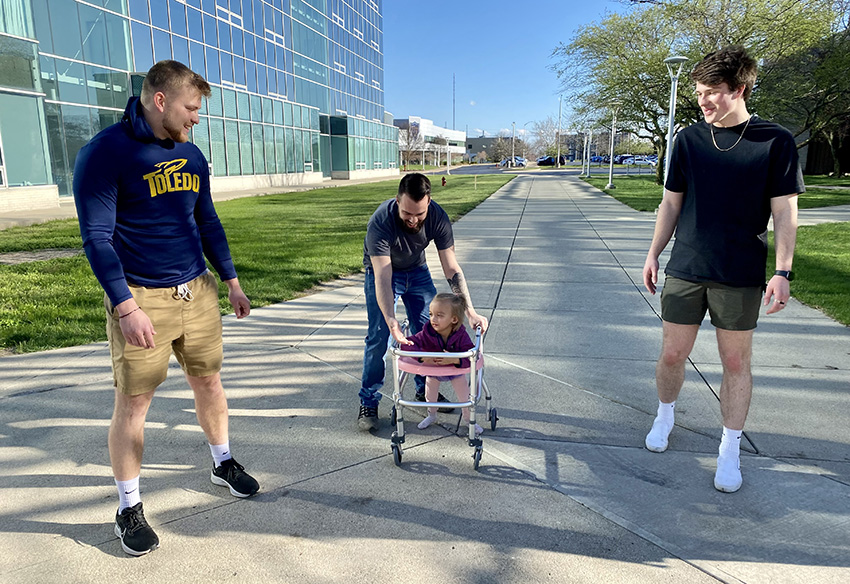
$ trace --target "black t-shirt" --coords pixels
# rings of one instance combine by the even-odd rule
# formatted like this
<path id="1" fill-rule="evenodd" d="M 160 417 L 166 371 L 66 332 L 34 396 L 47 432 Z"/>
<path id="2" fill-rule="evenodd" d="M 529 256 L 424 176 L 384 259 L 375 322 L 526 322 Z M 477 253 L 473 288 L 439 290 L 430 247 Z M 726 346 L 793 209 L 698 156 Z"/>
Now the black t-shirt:
<path id="1" fill-rule="evenodd" d="M 363 263 L 366 268 L 371 267 L 371 256 L 391 256 L 393 271 L 407 271 L 426 264 L 425 249 L 433 239 L 438 250 L 450 249 L 454 244 L 452 227 L 448 215 L 436 202 L 430 201 L 424 222 L 419 232 L 414 234 L 405 230 L 399 215 L 397 199 L 393 198 L 386 201 L 380 205 L 368 222 L 367 233 L 364 242 L 364 256 Z"/>
<path id="2" fill-rule="evenodd" d="M 675 241 L 665 273 L 686 280 L 718 282 L 733 286 L 759 286 L 764 284 L 767 252 L 767 225 L 771 214 L 770 198 L 805 192 L 795 143 L 792 134 L 781 126 L 761 119 L 754 115 L 750 121 L 730 128 L 714 128 L 715 148 L 709 125 L 703 121 L 683 129 L 674 140 L 670 166 L 665 186 L 668 191 L 685 193 L 677 226 Z M 719 151 L 734 145 L 744 131 L 743 137 L 730 151 Z"/>

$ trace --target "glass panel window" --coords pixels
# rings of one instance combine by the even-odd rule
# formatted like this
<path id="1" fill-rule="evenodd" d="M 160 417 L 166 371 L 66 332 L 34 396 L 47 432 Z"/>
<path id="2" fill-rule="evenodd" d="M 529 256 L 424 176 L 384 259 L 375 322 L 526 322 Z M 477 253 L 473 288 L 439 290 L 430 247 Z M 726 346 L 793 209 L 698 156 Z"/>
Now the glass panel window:
<path id="1" fill-rule="evenodd" d="M 237 104 L 236 91 L 228 89 L 222 89 L 224 109 L 224 117 L 233 119 L 237 119 Z"/>
<path id="2" fill-rule="evenodd" d="M 86 107 L 63 105 L 61 106 L 62 116 L 62 122 L 65 134 L 65 142 L 66 146 L 67 160 L 72 161 L 76 160 L 77 155 L 79 151 L 93 136 L 91 125 L 90 109 Z"/>
<path id="3" fill-rule="evenodd" d="M 5 150 L 5 184 L 10 186 L 27 185 L 43 185 L 49 183 L 46 136 L 43 125 L 41 100 L 31 97 L 4 94 L 0 94 L 0 134 L 7 137 L 7 146 Z"/>
<path id="4" fill-rule="evenodd" d="M 303 144 L 304 160 L 305 164 L 312 163 L 312 132 L 302 132 L 302 140 Z"/>
<path id="5" fill-rule="evenodd" d="M 86 74 L 86 83 L 88 91 L 88 103 L 94 105 L 105 107 L 123 107 L 124 104 L 116 104 L 114 95 L 112 91 L 112 71 L 89 65 L 85 67 Z"/>
<path id="6" fill-rule="evenodd" d="M 233 56 L 234 74 L 234 83 L 244 87 L 246 84 L 245 73 L 245 62 L 243 58 L 238 56 Z"/>
<path id="7" fill-rule="evenodd" d="M 214 86 L 211 89 L 211 94 L 207 101 L 207 107 L 209 115 L 219 116 L 223 116 L 222 95 L 222 89 Z"/>
<path id="8" fill-rule="evenodd" d="M 215 17 L 205 13 L 203 14 L 204 32 L 204 40 L 207 45 L 218 46 L 216 30 L 216 23 L 217 21 Z"/>
<path id="9" fill-rule="evenodd" d="M 233 61 L 232 56 L 228 53 L 220 52 L 221 64 L 221 78 L 222 82 L 233 83 Z"/>
<path id="10" fill-rule="evenodd" d="M 246 122 L 239 122 L 239 138 L 242 170 L 241 174 L 245 175 L 254 174 L 254 169 L 252 157 L 253 157 L 251 124 Z"/>
<path id="11" fill-rule="evenodd" d="M 261 64 L 258 68 L 258 92 L 264 95 L 268 95 L 267 74 L 267 67 Z"/>
<path id="12" fill-rule="evenodd" d="M 225 143 L 227 159 L 227 175 L 237 175 L 241 174 L 238 124 L 235 120 L 225 120 Z"/>
<path id="13" fill-rule="evenodd" d="M 71 58 L 79 58 L 78 52 L 82 43 L 77 8 L 77 4 L 71 0 L 58 0 L 50 2 L 51 20 L 51 28 L 54 47 L 54 52 L 59 55 Z"/>
<path id="14" fill-rule="evenodd" d="M 231 27 L 232 45 L 232 51 L 235 55 L 244 56 L 243 37 L 242 30 L 237 27 Z"/>
<path id="15" fill-rule="evenodd" d="M 150 18 L 148 10 L 148 4 L 147 0 L 129 0 L 129 11 L 132 18 L 142 21 L 146 23 L 150 23 Z"/>
<path id="16" fill-rule="evenodd" d="M 186 6 L 177 0 L 169 0 L 169 5 L 171 25 L 170 30 L 175 34 L 186 36 L 187 34 L 186 11 Z"/>
<path id="17" fill-rule="evenodd" d="M 276 167 L 277 173 L 282 174 L 286 172 L 286 160 L 284 144 L 284 129 L 281 127 L 274 127 L 274 133 L 275 149 Z"/>
<path id="18" fill-rule="evenodd" d="M 295 164 L 296 172 L 300 173 L 304 173 L 304 161 L 303 142 L 301 130 L 293 130 L 294 136 L 294 144 Z"/>
<path id="19" fill-rule="evenodd" d="M 130 43 L 129 24 L 128 20 L 119 16 L 108 13 L 104 13 L 108 46 L 109 65 L 115 68 L 126 70 L 130 70 Z"/>
<path id="20" fill-rule="evenodd" d="M 263 122 L 268 123 L 272 123 L 273 121 L 272 100 L 269 98 L 262 98 Z"/>
<path id="21" fill-rule="evenodd" d="M 167 0 L 149 0 L 151 15 L 151 24 L 157 27 L 167 30 L 169 29 L 169 22 L 168 15 Z"/>
<path id="22" fill-rule="evenodd" d="M 71 195 L 71 184 L 70 174 L 66 162 L 66 155 L 64 135 L 64 130 L 61 119 L 60 105 L 46 102 L 44 106 L 48 136 L 51 169 L 54 183 L 58 186 L 60 195 L 65 196 Z"/>
<path id="23" fill-rule="evenodd" d="M 39 50 L 44 53 L 54 53 L 52 38 L 50 31 L 50 22 L 47 5 L 47 0 L 32 0 L 32 15 L 34 23 L 34 37 L 40 40 Z M 31 36 L 26 34 L 18 36 Z"/>
<path id="24" fill-rule="evenodd" d="M 246 59 L 255 60 L 255 51 L 254 49 L 255 37 L 247 32 L 244 39 L 244 55 Z"/>
<path id="25" fill-rule="evenodd" d="M 296 166 L 293 139 L 293 130 L 290 128 L 285 128 L 285 147 L 286 169 L 287 173 L 291 173 L 295 172 Z"/>
<path id="26" fill-rule="evenodd" d="M 275 154 L 275 150 L 274 127 L 270 125 L 264 125 L 263 128 L 265 155 L 266 168 L 265 172 L 269 174 L 273 174 L 277 172 L 276 167 Z"/>
<path id="27" fill-rule="evenodd" d="M 244 92 L 237 92 L 238 110 L 238 119 L 247 121 L 251 119 L 249 95 Z"/>
<path id="28" fill-rule="evenodd" d="M 85 33 L 82 44 L 83 54 L 84 59 L 93 63 L 104 65 L 109 65 L 109 55 L 106 30 L 105 15 L 103 11 L 81 4 L 79 4 L 79 11 L 80 25 Z"/>
<path id="29" fill-rule="evenodd" d="M 284 125 L 288 126 L 292 126 L 293 124 L 292 104 L 289 102 L 284 102 Z"/>
<path id="30" fill-rule="evenodd" d="M 132 21 L 131 25 L 133 45 L 134 70 L 140 72 L 147 72 L 153 64 L 153 47 L 150 27 Z"/>
<path id="31" fill-rule="evenodd" d="M 157 29 L 153 29 L 154 53 L 154 61 L 156 62 L 167 59 L 172 59 L 171 40 L 171 35 L 168 33 Z"/>
<path id="32" fill-rule="evenodd" d="M 182 63 L 188 65 L 190 61 L 189 50 L 189 46 L 188 42 L 185 38 L 177 36 L 172 36 L 173 54 L 173 59 Z"/>
<path id="33" fill-rule="evenodd" d="M 6 36 L 0 36 L 0 86 L 34 91 L 40 86 L 40 80 L 33 77 L 36 70 L 36 44 Z"/>
<path id="34" fill-rule="evenodd" d="M 190 40 L 189 46 L 190 56 L 190 68 L 195 72 L 203 76 L 206 74 L 204 54 L 204 48 L 202 44 Z"/>
<path id="35" fill-rule="evenodd" d="M 231 52 L 232 49 L 231 44 L 230 24 L 221 20 L 217 20 L 219 40 L 219 49 L 223 51 Z"/>
<path id="36" fill-rule="evenodd" d="M 262 121 L 262 100 L 259 96 L 255 95 L 249 95 L 250 103 L 250 110 L 251 114 L 250 119 L 253 121 L 258 122 Z"/>
<path id="37" fill-rule="evenodd" d="M 52 100 L 58 100 L 58 92 L 56 76 L 55 63 L 54 59 L 40 55 L 41 86 L 43 91 L 46 95 L 46 98 Z"/>
<path id="38" fill-rule="evenodd" d="M 218 57 L 218 51 L 211 47 L 206 47 L 205 51 L 206 55 L 206 64 L 207 68 L 206 79 L 209 83 L 221 83 L 221 75 Z"/>
<path id="39" fill-rule="evenodd" d="M 86 104 L 88 101 L 85 79 L 84 65 L 58 59 L 56 61 L 59 100 L 67 102 Z"/>
<path id="40" fill-rule="evenodd" d="M 202 13 L 199 11 L 188 7 L 187 11 L 188 31 L 188 35 L 192 40 L 200 42 L 204 40 L 203 32 Z"/>
<path id="41" fill-rule="evenodd" d="M 273 123 L 279 125 L 283 125 L 283 102 L 274 99 L 273 104 L 273 108 L 274 116 Z"/>
<path id="42" fill-rule="evenodd" d="M 211 161 L 210 149 L 209 120 L 207 117 L 201 116 L 199 119 L 199 123 L 194 126 L 192 130 L 192 142 L 196 144 L 203 154 L 207 161 Z"/>
<path id="43" fill-rule="evenodd" d="M 223 176 L 227 175 L 225 138 L 224 127 L 224 121 L 219 119 L 209 119 L 210 133 L 210 151 L 211 157 L 208 161 L 212 163 L 212 172 L 214 176 Z"/>
<path id="44" fill-rule="evenodd" d="M 263 126 L 260 124 L 251 124 L 252 132 L 254 171 L 255 174 L 266 174 L 265 165 Z"/>
<path id="45" fill-rule="evenodd" d="M 256 64 L 252 61 L 246 61 L 246 85 L 249 91 L 256 92 L 258 88 L 257 81 L 257 71 Z"/>

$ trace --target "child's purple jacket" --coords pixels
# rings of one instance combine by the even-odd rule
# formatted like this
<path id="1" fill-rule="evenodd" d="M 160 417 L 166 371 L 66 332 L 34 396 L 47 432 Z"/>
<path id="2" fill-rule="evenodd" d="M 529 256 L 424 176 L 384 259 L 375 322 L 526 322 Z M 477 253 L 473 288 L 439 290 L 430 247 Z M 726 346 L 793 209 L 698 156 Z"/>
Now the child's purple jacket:
<path id="1" fill-rule="evenodd" d="M 404 350 L 410 351 L 433 352 L 447 352 L 458 353 L 467 351 L 474 347 L 474 344 L 463 326 L 454 331 L 445 342 L 439 333 L 437 333 L 429 321 L 425 325 L 421 331 L 407 338 L 415 344 L 401 347 Z M 456 367 L 460 368 L 469 367 L 469 359 L 464 357 Z"/>

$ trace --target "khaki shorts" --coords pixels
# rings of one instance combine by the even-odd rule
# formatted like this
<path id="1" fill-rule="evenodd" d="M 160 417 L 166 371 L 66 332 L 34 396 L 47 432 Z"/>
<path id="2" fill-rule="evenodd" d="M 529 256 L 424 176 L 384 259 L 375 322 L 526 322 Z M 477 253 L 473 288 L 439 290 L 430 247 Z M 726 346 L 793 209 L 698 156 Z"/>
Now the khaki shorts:
<path id="1" fill-rule="evenodd" d="M 661 296 L 662 320 L 674 324 L 697 325 L 701 324 L 707 309 L 710 315 L 712 325 L 719 329 L 735 331 L 752 330 L 756 328 L 763 291 L 762 287 L 735 287 L 713 282 L 691 282 L 667 275 L 665 280 Z"/>
<path id="2" fill-rule="evenodd" d="M 117 313 L 106 296 L 104 300 L 108 318 L 107 333 L 113 366 L 114 384 L 125 395 L 138 395 L 152 391 L 166 379 L 169 359 L 172 351 L 187 375 L 202 377 L 212 375 L 220 371 L 223 359 L 222 324 L 218 303 L 218 288 L 216 278 L 209 272 L 186 284 L 192 293 L 193 300 L 180 299 L 176 294 L 177 288 L 151 288 L 130 286 L 130 290 L 137 303 L 150 319 L 156 333 L 154 337 L 155 349 L 146 349 L 127 344 L 121 330 Z"/>

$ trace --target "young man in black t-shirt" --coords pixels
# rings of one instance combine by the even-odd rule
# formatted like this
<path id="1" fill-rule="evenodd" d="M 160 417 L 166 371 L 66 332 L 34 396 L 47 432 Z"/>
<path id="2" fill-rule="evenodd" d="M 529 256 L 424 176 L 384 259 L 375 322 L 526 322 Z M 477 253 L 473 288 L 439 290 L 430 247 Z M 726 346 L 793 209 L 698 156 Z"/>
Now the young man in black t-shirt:
<path id="1" fill-rule="evenodd" d="M 719 491 L 736 492 L 742 483 L 739 460 L 739 445 L 752 394 L 751 357 L 753 335 L 764 291 L 764 306 L 774 300 L 766 314 L 781 311 L 790 297 L 789 285 L 797 227 L 797 194 L 805 191 L 793 137 L 786 129 L 749 114 L 747 105 L 757 74 L 757 64 L 742 47 L 728 47 L 707 55 L 694 69 L 691 75 L 705 120 L 681 130 L 673 144 L 663 200 L 658 211 L 654 236 L 643 270 L 644 285 L 652 295 L 656 290 L 660 255 L 675 232 L 676 238 L 667 267 L 662 297 L 663 343 L 655 374 L 659 400 L 657 415 L 644 443 L 652 452 L 664 452 L 674 423 L 674 407 L 684 379 L 684 365 L 692 349 L 706 308 L 714 325 L 723 369 L 720 397 L 723 429 L 714 484 Z M 776 273 L 764 286 L 767 253 L 767 223 L 773 215 L 776 253 Z"/>

